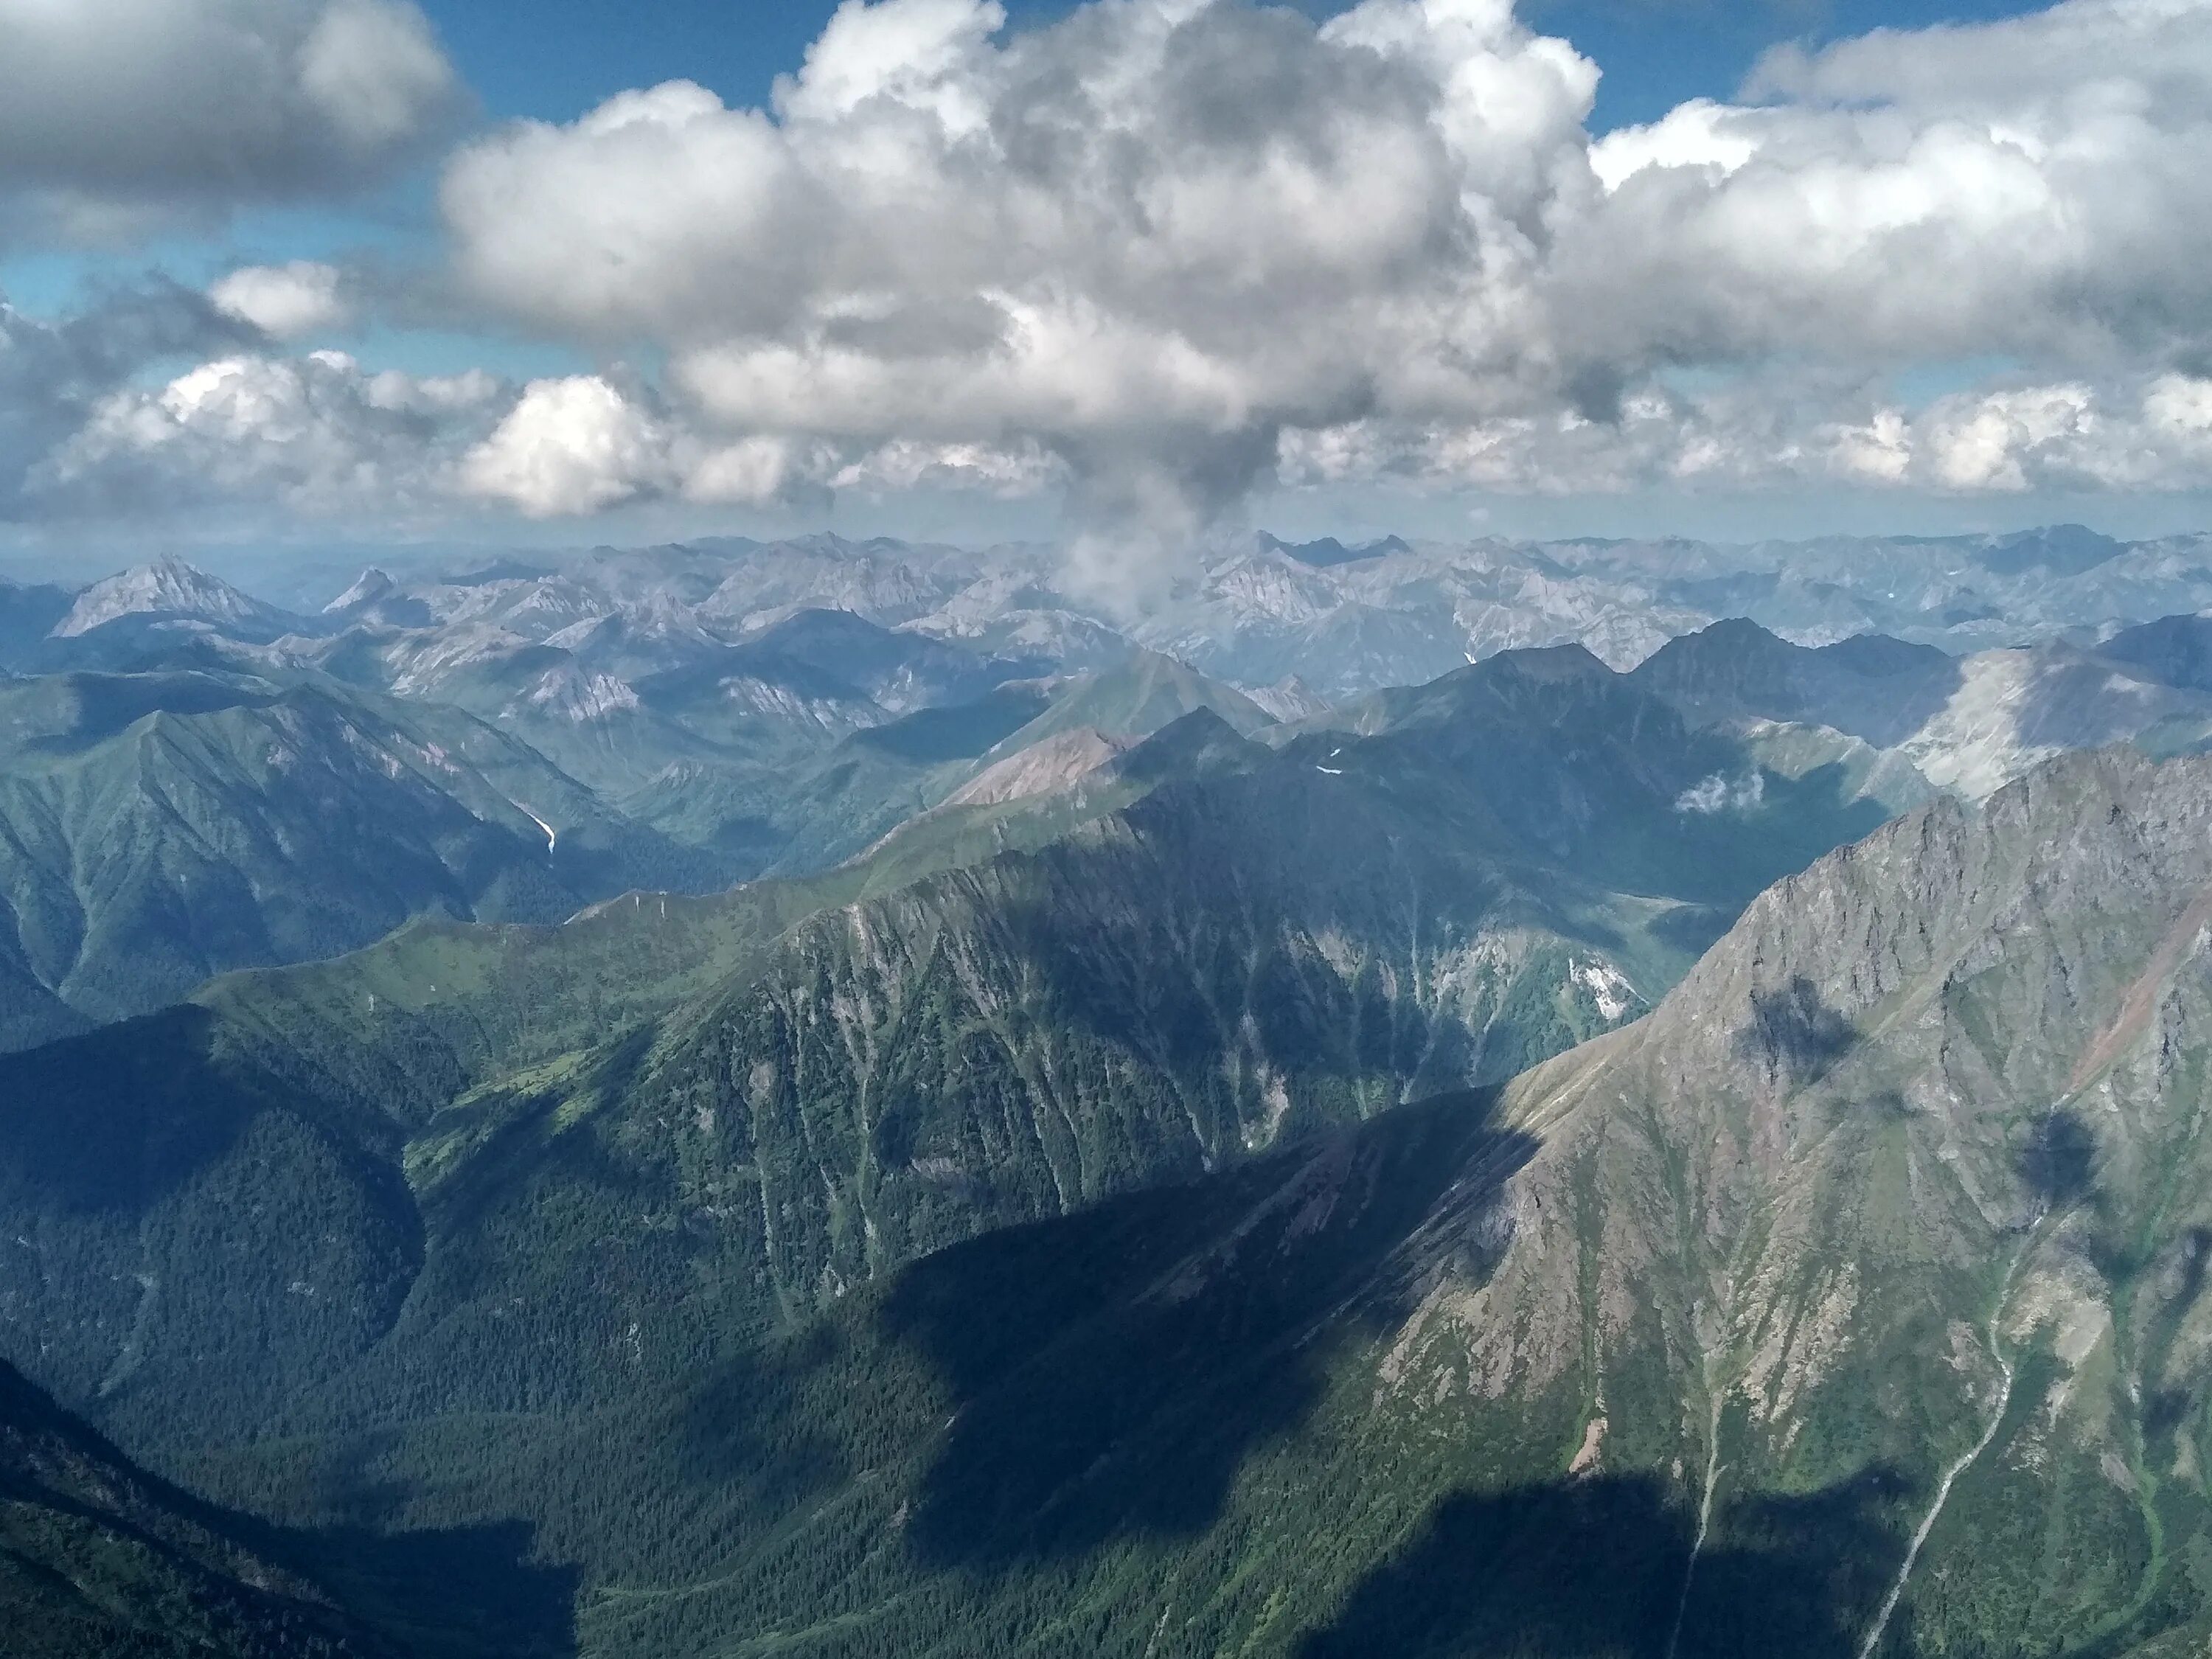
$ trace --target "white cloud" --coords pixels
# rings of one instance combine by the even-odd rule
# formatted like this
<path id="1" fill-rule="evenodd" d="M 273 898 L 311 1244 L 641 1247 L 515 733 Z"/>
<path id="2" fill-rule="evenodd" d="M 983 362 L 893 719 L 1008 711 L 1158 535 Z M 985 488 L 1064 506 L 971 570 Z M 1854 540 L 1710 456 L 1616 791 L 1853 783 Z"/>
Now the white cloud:
<path id="1" fill-rule="evenodd" d="M 1764 799 L 1764 774 L 1754 769 L 1733 781 L 1719 773 L 1711 775 L 1679 795 L 1673 805 L 1676 813 L 1711 816 L 1724 811 L 1746 812 L 1756 810 Z"/>
<path id="2" fill-rule="evenodd" d="M 140 288 L 111 290 L 78 315 L 52 323 L 27 317 L 0 298 L 0 522 L 37 510 L 23 492 L 29 471 L 82 425 L 106 397 L 159 362 L 231 349 L 246 343 L 250 331 L 216 310 L 204 297 L 175 285 L 155 282 Z"/>
<path id="3" fill-rule="evenodd" d="M 897 490 L 930 483 L 1019 492 L 1037 459 L 963 448 L 926 450 L 900 445 L 861 456 L 775 438 L 709 438 L 677 421 L 647 392 L 592 374 L 541 379 L 519 389 L 479 369 L 440 377 L 367 370 L 346 353 L 325 349 L 291 358 L 246 351 L 201 362 L 152 387 L 125 386 L 82 400 L 78 426 L 29 468 L 27 496 L 0 507 L 46 515 L 102 516 L 210 502 L 308 515 L 413 519 L 490 506 L 540 520 L 587 515 L 635 498 L 678 497 L 699 503 L 763 506 L 829 485 Z M 0 311 L 0 348 L 10 344 Z"/>
<path id="4" fill-rule="evenodd" d="M 1487 324 L 1526 264 L 1558 172 L 1578 167 L 1594 69 L 1516 25 L 1504 4 L 1378 0 L 1321 31 L 1289 11 L 1148 0 L 1087 6 L 1052 28 L 1002 37 L 999 8 L 969 0 L 888 0 L 842 7 L 769 112 L 732 109 L 684 82 L 622 96 L 567 128 L 524 123 L 466 149 L 449 167 L 441 196 L 460 276 L 483 301 L 546 329 L 599 339 L 643 338 L 670 348 L 672 386 L 724 427 L 873 448 L 890 442 L 1050 450 L 1104 494 L 1134 500 L 1158 486 L 1203 499 L 1235 495 L 1268 462 L 1279 424 L 1396 401 L 1413 406 L 1519 351 Z"/>
<path id="5" fill-rule="evenodd" d="M 2027 382 L 1942 397 L 1911 411 L 1849 389 L 1822 393 L 1770 376 L 1692 395 L 1650 387 L 1626 398 L 1615 421 L 1592 421 L 1569 410 L 1410 431 L 1372 421 L 1284 434 L 1277 475 L 1288 486 L 1310 489 L 1392 479 L 1429 491 L 1476 489 L 1517 494 L 1606 495 L 1660 488 L 1741 491 L 1838 485 L 1960 495 L 2112 490 L 2183 491 L 2212 489 L 2212 380 L 2172 373 L 2100 384 L 2080 380 Z"/>
<path id="6" fill-rule="evenodd" d="M 1771 55 L 1752 79 L 1757 105 L 1686 105 L 1651 127 L 1612 134 L 1593 147 L 1593 164 L 1610 190 L 1599 210 L 1562 226 L 1559 293 L 1589 322 L 1588 347 L 1632 366 L 1656 361 L 1739 362 L 1783 351 L 1874 366 L 1998 355 L 2073 369 L 2168 364 L 2212 340 L 2212 172 L 2201 164 L 2212 139 L 2212 9 L 2197 0 L 2070 0 L 2046 11 L 1993 23 L 1876 32 L 1809 56 L 1794 48 Z"/>
<path id="7" fill-rule="evenodd" d="M 683 492 L 688 499 L 705 504 L 762 505 L 777 500 L 794 483 L 800 471 L 791 444 L 771 437 L 752 437 L 714 448 L 697 457 L 684 480 Z"/>
<path id="8" fill-rule="evenodd" d="M 311 514 L 371 512 L 391 518 L 446 505 L 459 455 L 488 426 L 504 389 L 488 374 L 420 378 L 389 372 L 366 374 L 344 353 L 316 352 L 297 360 L 245 355 L 204 362 L 156 388 L 118 390 L 99 401 L 83 426 L 32 471 L 32 495 L 47 512 L 112 514 L 135 507 L 168 507 L 186 502 L 235 501 Z"/>
<path id="9" fill-rule="evenodd" d="M 594 374 L 471 394 L 445 410 L 415 380 L 380 404 L 371 382 L 221 347 L 204 354 L 290 373 L 380 471 L 424 493 L 543 516 L 588 514 L 645 496 L 757 504 L 819 489 L 1067 493 L 1101 547 L 1171 547 L 1261 480 L 1541 493 L 1848 488 L 1958 494 L 2212 486 L 2212 0 L 2076 0 L 2008 21 L 1887 32 L 1766 59 L 1737 101 L 1695 100 L 1648 126 L 1590 137 L 1596 65 L 1516 20 L 1507 0 L 1370 0 L 1323 23 L 1251 0 L 1089 0 L 1049 27 L 1011 30 L 996 0 L 846 0 L 764 109 L 733 108 L 689 82 L 623 93 L 572 124 L 511 123 L 457 151 L 439 186 L 455 286 L 501 322 L 660 369 L 655 383 Z M 350 176 L 430 126 L 453 87 L 419 15 L 394 0 L 0 0 L 0 192 L 40 188 L 123 212 L 166 176 L 204 180 L 233 150 L 255 192 Z M 344 322 L 348 282 L 321 266 L 234 271 L 210 294 L 224 315 L 292 339 Z M 136 74 L 150 112 L 109 134 L 40 85 L 39 128 L 7 105 L 9 21 L 98 110 L 119 108 Z M 109 64 L 68 15 L 144 26 Z M 283 482 L 331 471 L 252 465 L 293 502 L 345 497 Z M 1961 387 L 1940 398 L 1895 396 L 1902 370 Z M 264 457 L 313 449 L 268 446 L 250 422 L 233 441 Z M 146 68 L 166 52 L 185 67 L 170 87 Z M 1957 365 L 2002 364 L 1969 386 Z"/>
<path id="10" fill-rule="evenodd" d="M 359 156 L 372 156 L 409 142 L 453 94 L 453 74 L 422 15 L 413 5 L 392 3 L 392 0 L 330 0 L 311 28 L 297 58 L 297 84 L 307 100 L 324 117 L 341 142 Z"/>
<path id="11" fill-rule="evenodd" d="M 372 181 L 446 128 L 461 98 L 458 81 L 420 10 L 407 0 L 0 0 L 0 232 L 77 240 L 114 240 L 247 203 L 316 195 Z"/>
<path id="12" fill-rule="evenodd" d="M 459 477 L 466 493 L 512 505 L 529 517 L 548 518 L 589 514 L 669 483 L 674 477 L 669 431 L 647 410 L 599 375 L 581 375 L 533 381 L 489 436 L 465 456 Z"/>
<path id="13" fill-rule="evenodd" d="M 246 266 L 233 271 L 210 287 L 209 298 L 218 310 L 280 340 L 290 340 L 343 325 L 349 319 L 349 308 L 342 295 L 340 272 L 330 264 L 295 260 L 282 266 Z"/>
<path id="14" fill-rule="evenodd" d="M 1032 441 L 1010 448 L 969 443 L 933 444 L 896 439 L 834 469 L 827 479 L 832 488 L 891 495 L 920 488 L 971 490 L 1006 499 L 1031 498 L 1066 484 L 1066 469 L 1058 459 Z"/>
<path id="15" fill-rule="evenodd" d="M 1753 105 L 1696 101 L 1650 126 L 1589 139 L 1595 65 L 1516 21 L 1504 0 L 1371 0 L 1322 25 L 1239 0 L 1094 0 L 1051 27 L 1011 33 L 985 0 L 847 0 L 768 110 L 733 109 L 688 82 L 625 94 L 568 126 L 520 123 L 468 147 L 449 166 L 441 196 L 460 279 L 483 304 L 554 334 L 664 349 L 670 391 L 722 430 L 882 455 L 896 447 L 1050 455 L 1091 505 L 1204 516 L 1290 453 L 1304 471 L 1347 425 L 1497 488 L 1565 489 L 1592 471 L 1711 481 L 1803 474 L 1991 489 L 2036 471 L 2019 457 L 2088 449 L 2057 404 L 1997 404 L 1917 430 L 1901 462 L 1893 411 L 1805 420 L 1769 396 L 1776 363 L 1856 386 L 1902 366 L 2005 356 L 2058 384 L 2108 385 L 2188 366 L 2212 331 L 2212 11 L 2199 0 L 2079 0 L 2011 22 L 1881 33 L 1762 65 Z M 1729 411 L 1664 389 L 1684 367 L 1755 381 Z"/>

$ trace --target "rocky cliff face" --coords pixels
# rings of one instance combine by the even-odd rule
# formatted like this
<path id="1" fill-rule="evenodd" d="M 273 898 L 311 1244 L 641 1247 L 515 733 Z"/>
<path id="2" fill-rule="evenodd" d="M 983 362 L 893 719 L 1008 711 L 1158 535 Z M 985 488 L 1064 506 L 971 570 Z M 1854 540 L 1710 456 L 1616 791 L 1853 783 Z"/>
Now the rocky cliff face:
<path id="1" fill-rule="evenodd" d="M 1385 1390 L 1431 1419 L 1580 1402 L 1583 1467 L 1662 1474 L 1717 1528 L 1747 1526 L 1764 1492 L 1832 1490 L 1888 1470 L 1899 1488 L 1875 1506 L 1896 1577 L 1863 1582 L 1838 1617 L 1862 1632 L 1906 1617 L 1921 1639 L 2060 1644 L 2123 1631 L 2154 1634 L 2157 1600 L 2176 1590 L 2176 1535 L 2212 1535 L 2201 1473 L 2212 1383 L 2212 1321 L 2197 1266 L 2212 1237 L 2212 1148 L 2204 1139 L 2212 1011 L 2212 766 L 2113 751 L 2063 758 L 1998 793 L 1978 812 L 1942 800 L 1770 889 L 1649 1018 L 1540 1067 L 1510 1088 L 1504 1115 L 1539 1145 L 1491 1218 L 1513 1235 L 1498 1272 L 1476 1285 L 1440 1267 L 1380 1367 Z M 2069 1563 L 2066 1587 L 2040 1587 L 1996 1538 Z"/>

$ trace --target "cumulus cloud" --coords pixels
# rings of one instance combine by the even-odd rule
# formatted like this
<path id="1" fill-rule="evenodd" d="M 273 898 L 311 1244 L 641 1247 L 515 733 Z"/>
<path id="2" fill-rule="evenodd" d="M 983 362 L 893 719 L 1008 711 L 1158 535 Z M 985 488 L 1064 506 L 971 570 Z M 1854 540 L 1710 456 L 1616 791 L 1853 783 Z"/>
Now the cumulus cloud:
<path id="1" fill-rule="evenodd" d="M 499 404 L 512 398 L 497 380 L 479 372 L 441 378 L 366 372 L 349 356 L 326 350 L 293 359 L 246 353 L 203 362 L 155 387 L 118 389 L 96 402 L 84 424 L 31 470 L 27 493 L 40 512 L 112 514 L 137 507 L 167 508 L 187 503 L 236 501 L 311 514 L 368 511 L 393 518 L 449 506 L 462 458 L 492 425 Z"/>
<path id="2" fill-rule="evenodd" d="M 761 506 L 825 486 L 830 476 L 861 483 L 890 463 L 766 439 L 709 440 L 680 424 L 643 388 L 594 374 L 542 379 L 519 388 L 481 370 L 438 377 L 366 369 L 347 353 L 322 349 L 296 358 L 246 350 L 200 362 L 154 386 L 114 386 L 84 402 L 76 427 L 33 465 L 17 506 L 23 512 L 93 516 L 201 503 L 277 508 L 292 514 L 410 518 L 489 505 L 540 519 L 586 516 L 636 498 L 664 498 Z M 905 457 L 908 471 L 890 470 L 894 488 L 927 481 L 928 461 Z"/>
<path id="3" fill-rule="evenodd" d="M 994 0 L 847 0 L 768 109 L 732 108 L 689 82 L 623 94 L 569 125 L 520 123 L 468 147 L 448 167 L 441 197 L 460 281 L 501 314 L 579 340 L 647 342 L 666 353 L 669 395 L 720 430 L 885 455 L 900 445 L 1043 455 L 1097 514 L 1203 518 L 1282 463 L 1310 477 L 1345 436 L 1504 488 L 1548 488 L 1590 468 L 1712 478 L 1827 469 L 1879 483 L 1893 459 L 1878 421 L 1785 407 L 1758 386 L 1732 403 L 1679 397 L 1667 377 L 1686 368 L 1737 375 L 1784 360 L 1854 385 L 1907 364 L 2003 356 L 2097 385 L 2198 365 L 2212 321 L 2212 9 L 2192 0 L 2076 0 L 2012 22 L 1884 33 L 1765 62 L 1742 104 L 1691 103 L 1655 125 L 1591 140 L 1586 127 L 1597 67 L 1516 20 L 1504 0 L 1370 0 L 1324 23 L 1238 0 L 1095 0 L 1050 27 L 1010 33 Z M 2011 488 L 2002 459 L 1978 472 L 1963 416 L 1921 411 L 1896 482 Z M 2019 391 L 1974 414 L 1984 450 L 2054 458 L 2071 443 Z"/>
<path id="4" fill-rule="evenodd" d="M 1031 439 L 1008 448 L 971 443 L 929 444 L 900 438 L 825 471 L 826 481 L 832 488 L 891 495 L 919 489 L 967 490 L 1006 499 L 1033 497 L 1066 486 L 1066 471 L 1060 460 Z"/>
<path id="5" fill-rule="evenodd" d="M 622 387 L 601 375 L 578 375 L 532 381 L 490 434 L 465 456 L 457 482 L 465 495 L 507 505 L 534 518 L 580 516 L 638 497 L 673 496 L 698 503 L 761 506 L 831 489 L 895 494 L 921 488 L 956 489 L 1017 496 L 1037 493 L 1060 478 L 1051 457 L 1036 447 L 1002 451 L 975 444 L 926 444 L 899 439 L 860 453 L 770 434 L 720 440 L 678 420 L 642 390 Z"/>
<path id="6" fill-rule="evenodd" d="M 343 325 L 350 319 L 350 308 L 341 292 L 342 275 L 334 266 L 315 262 L 295 261 L 281 266 L 248 266 L 231 272 L 209 288 L 209 298 L 218 310 L 278 340 L 290 340 Z"/>
<path id="7" fill-rule="evenodd" d="M 1370 421 L 1283 435 L 1277 472 L 1285 484 L 1308 489 L 1393 480 L 1422 490 L 1572 495 L 1676 489 L 1745 491 L 1839 486 L 1958 495 L 2113 490 L 2184 491 L 2212 489 L 2212 380 L 2171 373 L 2100 384 L 2081 380 L 2025 382 L 1942 396 L 1916 410 L 1887 404 L 1862 391 L 1804 386 L 1771 374 L 1691 394 L 1652 386 L 1624 397 L 1613 418 L 1595 421 L 1571 410 L 1412 430 Z"/>
<path id="8" fill-rule="evenodd" d="M 400 0 L 0 0 L 0 229 L 80 240 L 111 240 L 247 203 L 307 197 L 370 183 L 446 130 L 461 97 L 456 76 L 419 9 Z"/>
<path id="9" fill-rule="evenodd" d="M 23 488 L 28 471 L 82 425 L 100 402 L 150 366 L 173 357 L 200 356 L 246 343 L 252 331 L 218 312 L 204 296 L 172 284 L 156 283 L 137 289 L 107 291 L 80 314 L 56 323 L 28 318 L 0 299 L 0 520 L 21 517 L 34 509 Z"/>
<path id="10" fill-rule="evenodd" d="M 2211 484 L 2212 0 L 2075 0 L 2007 21 L 1890 32 L 1767 58 L 1735 100 L 1698 100 L 1642 128 L 1589 135 L 1597 65 L 1515 17 L 1508 0 L 1368 0 L 1325 21 L 1251 0 L 1089 0 L 1050 26 L 1012 30 L 997 0 L 846 0 L 763 108 L 742 108 L 683 81 L 622 94 L 572 123 L 514 122 L 463 145 L 439 183 L 454 287 L 489 317 L 655 373 L 558 377 L 399 425 L 355 413 L 346 371 L 253 354 L 344 322 L 348 285 L 320 266 L 251 267 L 216 286 L 210 311 L 261 337 L 208 358 L 296 380 L 368 455 L 363 477 L 398 477 L 397 443 L 416 441 L 422 492 L 540 516 L 584 514 L 646 497 L 757 504 L 825 489 L 1066 493 L 1102 581 L 1135 550 L 1170 550 L 1261 482 L 1528 492 L 1838 488 L 1954 492 L 2199 489 Z M 229 143 L 264 194 L 404 149 L 452 88 L 421 19 L 394 0 L 106 0 L 77 9 L 0 0 L 0 18 L 39 15 L 51 59 L 73 15 L 145 9 L 196 40 L 262 41 L 272 101 L 191 113 L 211 80 L 187 74 L 159 119 L 70 143 L 67 162 L 7 148 L 20 108 L 0 107 L 1 191 L 29 186 L 121 202 L 155 174 L 155 144 L 188 174 Z M 335 499 L 336 460 L 270 474 L 290 501 Z M 75 453 L 118 466 L 133 446 L 113 424 Z M 264 146 L 312 129 L 297 157 L 261 167 Z M 1896 386 L 1947 381 L 1958 391 L 1904 399 Z M 217 425 L 172 415 L 205 443 Z M 1998 364 L 1970 385 L 1955 365 Z"/>
<path id="11" fill-rule="evenodd" d="M 1501 3 L 1373 3 L 1323 28 L 1280 9 L 1139 0 L 1085 6 L 1052 28 L 1008 35 L 989 0 L 888 0 L 843 5 L 768 110 L 733 109 L 685 82 L 623 95 L 568 127 L 523 123 L 470 147 L 448 168 L 441 197 L 460 276 L 483 301 L 544 328 L 597 340 L 647 339 L 670 349 L 672 390 L 721 426 L 874 449 L 896 442 L 1051 454 L 1105 507 L 1158 495 L 1212 503 L 1233 497 L 1270 465 L 1283 423 L 1431 400 L 1437 381 L 1478 404 L 1525 372 L 1523 344 L 1492 326 L 1529 265 L 1557 173 L 1579 171 L 1595 68 L 1560 44 L 1531 36 Z"/>
<path id="12" fill-rule="evenodd" d="M 1794 47 L 1770 55 L 1746 89 L 1758 103 L 1684 105 L 1652 126 L 1612 134 L 1592 147 L 1591 161 L 1607 194 L 1595 210 L 1562 225 L 1558 292 L 1587 322 L 1583 349 L 1632 368 L 1656 361 L 1738 362 L 1782 351 L 1879 365 L 1998 354 L 2081 367 L 2199 359 L 2212 331 L 2212 176 L 2200 163 L 2212 137 L 2212 9 L 2193 0 L 2070 0 L 2047 11 L 1994 23 L 1882 31 L 1808 55 Z"/>
<path id="13" fill-rule="evenodd" d="M 663 484 L 671 476 L 670 435 L 648 411 L 599 376 L 580 375 L 534 381 L 486 439 L 469 453 L 462 466 L 462 484 L 471 494 L 509 503 L 531 517 L 574 516 L 597 511 Z"/>

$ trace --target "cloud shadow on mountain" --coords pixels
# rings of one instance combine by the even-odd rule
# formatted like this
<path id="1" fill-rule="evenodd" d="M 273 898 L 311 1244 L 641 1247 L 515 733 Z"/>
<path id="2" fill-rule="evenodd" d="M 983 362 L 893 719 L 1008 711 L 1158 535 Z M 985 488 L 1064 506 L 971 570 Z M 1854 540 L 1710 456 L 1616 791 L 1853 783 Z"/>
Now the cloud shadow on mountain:
<path id="1" fill-rule="evenodd" d="M 1477 1280 L 1493 1270 L 1510 1231 L 1494 1224 L 1503 1184 L 1536 1150 L 1532 1138 L 1493 1125 L 1498 1095 L 1482 1091 L 1401 1108 L 1358 1131 L 1323 1137 L 1223 1177 L 1108 1203 L 1071 1218 L 1010 1230 L 944 1251 L 909 1267 L 880 1316 L 884 1334 L 924 1356 L 961 1402 L 927 1473 L 908 1543 L 928 1568 L 994 1571 L 1029 1560 L 1077 1558 L 1121 1540 L 1200 1534 L 1216 1521 L 1246 1460 L 1306 1424 L 1326 1394 L 1333 1342 L 1394 1328 L 1441 1274 Z"/>
<path id="2" fill-rule="evenodd" d="M 0 1094 L 11 1099 L 4 1168 L 48 1205 L 73 1212 L 141 1213 L 206 1167 L 222 1159 L 267 1104 L 210 1058 L 216 1018 L 204 1008 L 186 1005 L 0 1059 Z"/>
<path id="3" fill-rule="evenodd" d="M 2047 1210 L 2063 1210 L 2090 1197 L 2094 1191 L 2097 1143 L 2094 1131 L 2079 1114 L 2068 1108 L 2055 1108 L 2037 1118 L 2018 1157 L 2020 1177 L 2031 1195 Z"/>
<path id="4" fill-rule="evenodd" d="M 291 1535 L 284 1547 L 410 1659 L 572 1659 L 578 1651 L 574 1613 L 581 1572 L 574 1566 L 536 1559 L 535 1529 L 528 1521 L 511 1520 L 479 1525 L 389 1534 L 346 1528 Z"/>
<path id="5" fill-rule="evenodd" d="M 1429 1659 L 1518 1653 L 1619 1655 L 1657 1659 L 1763 1659 L 1784 1653 L 1802 1659 L 1847 1659 L 1894 1563 L 1899 1542 L 1885 1519 L 1900 1482 L 1887 1471 L 1872 1468 L 1850 1480 L 1801 1497 L 1723 1504 L 1684 1590 L 1695 1519 L 1692 1497 L 1682 1486 L 1646 1475 L 1591 1476 L 1487 1492 L 1458 1491 L 1435 1505 L 1408 1544 L 1351 1590 L 1328 1623 L 1299 1643 L 1295 1659 Z M 1901 1613 L 1886 1652 L 1913 1651 Z"/>
<path id="6" fill-rule="evenodd" d="M 1856 1045 L 1859 1034 L 1849 1019 L 1826 1002 L 1818 987 L 1804 975 L 1796 975 L 1784 990 L 1752 992 L 1752 1020 L 1736 1034 L 1733 1045 L 1738 1057 L 1763 1066 L 1772 1075 L 1792 1085 L 1802 1085 L 1821 1078 Z"/>

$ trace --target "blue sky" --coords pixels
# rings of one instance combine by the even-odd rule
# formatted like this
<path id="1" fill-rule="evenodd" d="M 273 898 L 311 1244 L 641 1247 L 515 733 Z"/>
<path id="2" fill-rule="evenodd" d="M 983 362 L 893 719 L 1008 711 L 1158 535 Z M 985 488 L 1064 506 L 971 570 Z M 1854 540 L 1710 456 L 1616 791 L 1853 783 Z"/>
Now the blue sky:
<path id="1" fill-rule="evenodd" d="M 793 70 L 835 7 L 818 0 L 759 4 L 758 0 L 675 0 L 644 6 L 617 0 L 542 0 L 530 7 L 527 29 L 516 29 L 510 9 L 471 0 L 428 0 L 425 6 L 471 85 L 494 115 L 568 120 L 614 91 L 673 78 L 697 79 L 731 101 L 763 101 L 776 74 Z M 1690 96 L 1729 94 L 1762 51 L 1780 40 L 1830 39 L 1883 27 L 1919 27 L 1932 22 L 1985 19 L 2030 9 L 1994 0 L 1935 6 L 1887 0 L 1540 0 L 1522 9 L 1532 23 L 1571 40 L 1606 68 L 1595 125 L 1650 121 Z M 1006 7 L 1013 27 L 1052 18 L 1068 9 L 1050 0 L 1009 0 Z M 1315 16 L 1340 9 L 1316 2 L 1300 8 Z"/>
<path id="2" fill-rule="evenodd" d="M 2196 522 L 2212 481 L 2212 0 L 2063 0 L 2054 9 L 1853 0 L 1525 0 L 1517 20 L 1474 0 L 1374 0 L 1352 35 L 1256 0 L 1006 0 L 1010 26 L 992 36 L 978 0 L 883 0 L 847 15 L 827 3 L 276 0 L 0 0 L 0 289 L 13 356 L 0 356 L 0 540 L 140 537 L 605 538 L 803 524 L 1178 537 L 1240 515 L 1311 527 L 1804 533 L 1829 525 L 1935 530 L 2074 515 L 2140 532 Z M 824 56 L 790 119 L 754 118 L 818 41 Z M 613 96 L 679 80 L 708 89 L 636 102 L 623 123 L 583 119 Z M 1094 105 L 1062 129 L 1054 76 Z M 1800 48 L 1755 88 L 1746 77 L 1778 47 Z"/>

